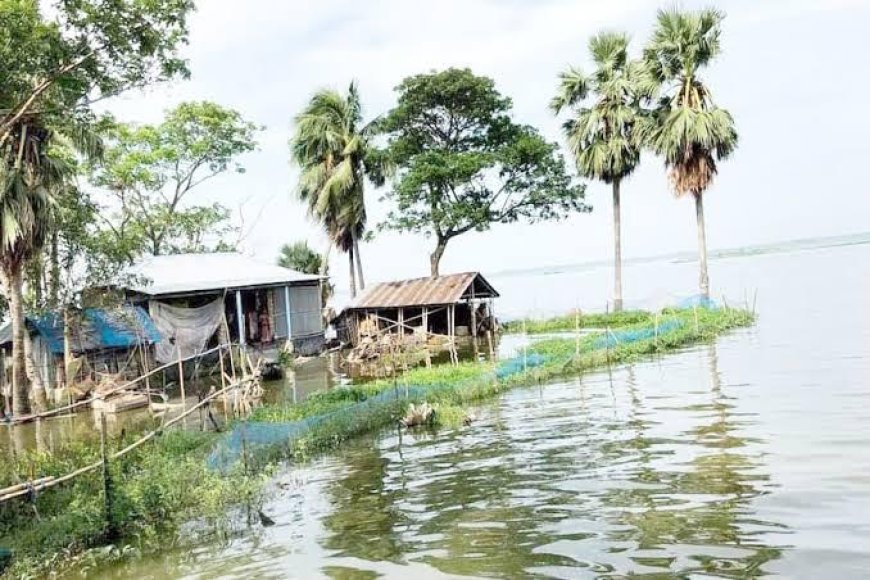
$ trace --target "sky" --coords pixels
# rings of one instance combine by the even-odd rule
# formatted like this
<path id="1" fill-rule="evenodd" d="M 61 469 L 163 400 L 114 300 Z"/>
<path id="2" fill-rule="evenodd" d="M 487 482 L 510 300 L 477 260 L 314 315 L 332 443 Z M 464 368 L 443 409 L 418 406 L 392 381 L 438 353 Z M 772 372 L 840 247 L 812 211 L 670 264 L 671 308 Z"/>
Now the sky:
<path id="1" fill-rule="evenodd" d="M 314 91 L 325 87 L 344 90 L 352 79 L 358 82 L 367 119 L 388 111 L 395 102 L 394 88 L 405 76 L 457 66 L 494 78 L 498 90 L 513 99 L 515 120 L 538 127 L 549 139 L 562 143 L 560 123 L 546 107 L 557 86 L 557 74 L 569 66 L 589 67 L 587 39 L 600 30 L 626 30 L 632 37 L 632 51 L 639 52 L 651 31 L 657 9 L 673 4 L 636 0 L 441 0 L 432 3 L 409 0 L 244 0 L 199 0 L 184 55 L 189 58 L 192 78 L 123 95 L 106 106 L 123 121 L 158 122 L 165 110 L 185 100 L 211 100 L 240 111 L 246 118 L 266 127 L 259 137 L 259 150 L 242 158 L 246 173 L 221 176 L 203 185 L 191 200 L 197 203 L 220 202 L 233 209 L 246 232 L 240 250 L 260 260 L 273 262 L 282 243 L 306 239 L 322 252 L 328 241 L 293 196 L 297 173 L 288 161 L 292 119 Z M 704 74 L 718 104 L 733 112 L 740 137 L 738 152 L 720 166 L 720 174 L 705 199 L 708 245 L 712 249 L 870 230 L 870 198 L 863 164 L 870 163 L 870 117 L 865 112 L 868 92 L 866 26 L 870 19 L 870 0 L 722 0 L 715 5 L 728 14 L 723 26 L 723 53 Z M 586 197 L 595 210 L 558 223 L 497 225 L 487 232 L 466 234 L 451 241 L 442 262 L 441 273 L 475 270 L 490 272 L 609 259 L 612 251 L 610 188 L 590 181 Z M 623 255 L 628 258 L 696 250 L 697 243 L 693 203 L 671 195 L 661 160 L 647 154 L 637 172 L 623 186 Z M 384 233 L 360 250 L 368 282 L 427 275 L 433 241 L 422 236 Z M 377 189 L 366 193 L 371 225 L 389 211 Z M 332 253 L 331 271 L 337 285 L 347 284 L 347 259 Z M 686 0 L 680 7 L 695 8 L 710 4 Z"/>

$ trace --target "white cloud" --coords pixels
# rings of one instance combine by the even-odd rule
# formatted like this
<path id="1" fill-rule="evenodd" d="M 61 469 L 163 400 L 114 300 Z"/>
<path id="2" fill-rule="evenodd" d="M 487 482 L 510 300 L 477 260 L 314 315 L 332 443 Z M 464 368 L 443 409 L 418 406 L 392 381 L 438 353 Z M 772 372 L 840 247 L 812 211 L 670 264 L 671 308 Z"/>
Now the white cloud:
<path id="1" fill-rule="evenodd" d="M 569 64 L 584 64 L 587 38 L 601 28 L 626 29 L 634 36 L 637 49 L 651 28 L 657 5 L 643 0 L 599 1 L 445 0 L 425 3 L 395 0 L 297 2 L 204 0 L 192 21 L 190 56 L 193 78 L 189 82 L 151 89 L 143 95 L 127 95 L 110 106 L 125 119 L 155 121 L 164 109 L 183 99 L 211 99 L 236 108 L 254 121 L 267 125 L 259 152 L 247 157 L 247 174 L 217 179 L 204 194 L 234 207 L 247 198 L 250 215 L 256 206 L 269 205 L 245 245 L 257 254 L 270 260 L 281 243 L 309 236 L 322 246 L 326 242 L 290 195 L 295 174 L 286 161 L 291 118 L 315 89 L 326 86 L 343 88 L 352 79 L 358 79 L 368 115 L 385 112 L 394 101 L 393 88 L 404 76 L 446 66 L 466 66 L 496 79 L 499 89 L 513 98 L 518 119 L 538 126 L 553 139 L 558 138 L 558 123 L 546 109 L 558 72 Z M 708 203 L 709 234 L 712 247 L 865 227 L 859 215 L 870 213 L 870 201 L 844 185 L 859 183 L 860 153 L 834 149 L 860 149 L 860 140 L 849 141 L 848 132 L 867 133 L 868 121 L 851 117 L 847 126 L 843 107 L 853 102 L 846 92 L 866 95 L 868 82 L 854 73 L 862 69 L 859 20 L 870 17 L 868 1 L 840 0 L 833 2 L 738 0 L 720 3 L 730 15 L 725 25 L 725 53 L 707 74 L 719 100 L 736 114 L 743 140 L 736 158 L 724 164 Z M 470 268 L 497 269 L 609 257 L 610 238 L 609 193 L 596 183 L 588 191 L 597 211 L 554 225 L 496 227 L 492 232 L 465 236 L 450 244 L 445 259 L 445 271 Z M 670 198 L 659 160 L 649 158 L 625 188 L 625 252 L 630 256 L 694 248 L 694 233 L 690 205 Z M 366 265 L 372 279 L 426 273 L 428 240 L 387 235 L 365 248 Z M 837 203 L 818 207 L 819 190 L 832 181 L 842 186 Z M 825 100 L 825 122 L 803 122 L 819 115 L 817 102 Z M 385 212 L 370 192 L 370 213 L 376 217 Z M 820 169 L 837 162 L 843 170 L 833 178 Z M 341 279 L 347 267 L 336 258 L 332 267 Z M 824 80 L 826 74 L 840 80 L 842 91 Z M 707 5 L 699 0 L 683 3 L 690 7 Z"/>

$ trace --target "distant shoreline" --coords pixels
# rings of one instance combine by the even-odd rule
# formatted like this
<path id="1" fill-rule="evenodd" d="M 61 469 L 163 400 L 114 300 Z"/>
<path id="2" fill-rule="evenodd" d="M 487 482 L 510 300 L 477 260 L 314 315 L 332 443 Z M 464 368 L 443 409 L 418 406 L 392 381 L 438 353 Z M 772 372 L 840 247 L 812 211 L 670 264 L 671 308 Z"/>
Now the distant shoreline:
<path id="1" fill-rule="evenodd" d="M 736 257 L 747 257 L 770 254 L 845 246 L 870 244 L 870 230 L 853 234 L 807 238 L 800 238 L 762 244 L 724 248 L 711 251 L 708 257 L 712 260 Z M 501 277 L 509 277 L 532 274 L 554 274 L 574 270 L 585 270 L 611 265 L 610 259 L 605 259 L 585 262 L 576 262 L 535 267 L 501 270 L 486 274 L 492 278 Z M 631 258 L 624 260 L 624 264 L 630 265 L 661 261 L 667 261 L 671 263 L 692 263 L 697 261 L 697 256 L 694 252 L 688 251 Z"/>

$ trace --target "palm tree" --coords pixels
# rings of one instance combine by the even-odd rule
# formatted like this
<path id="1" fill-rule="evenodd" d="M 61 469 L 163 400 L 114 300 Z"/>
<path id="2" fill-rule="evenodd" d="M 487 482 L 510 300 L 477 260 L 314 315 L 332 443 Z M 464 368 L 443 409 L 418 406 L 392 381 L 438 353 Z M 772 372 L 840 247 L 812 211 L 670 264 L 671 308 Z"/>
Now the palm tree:
<path id="1" fill-rule="evenodd" d="M 13 414 L 28 414 L 30 408 L 26 358 L 30 355 L 25 326 L 23 284 L 24 271 L 29 261 L 40 253 L 54 225 L 54 196 L 67 185 L 74 174 L 76 168 L 62 152 L 64 148 L 81 152 L 89 156 L 99 156 L 102 143 L 75 120 L 61 130 L 48 127 L 39 115 L 30 115 L 19 120 L 0 149 L 0 276 L 9 301 L 13 343 L 12 381 L 13 385 Z M 34 397 L 38 406 L 45 406 L 44 391 L 35 388 Z"/>
<path id="2" fill-rule="evenodd" d="M 574 118 L 568 120 L 563 126 L 571 150 L 574 155 L 579 173 L 586 177 L 596 179 L 612 186 L 614 243 L 614 310 L 621 311 L 623 306 L 622 285 L 621 219 L 620 189 L 623 180 L 635 170 L 640 160 L 640 147 L 636 129 L 641 116 L 638 88 L 641 70 L 640 63 L 629 60 L 628 53 L 629 37 L 624 33 L 604 32 L 593 37 L 589 43 L 589 50 L 596 68 L 590 76 L 573 67 L 560 75 L 561 82 L 558 93 L 551 103 L 551 107 L 556 114 L 568 107 L 573 109 Z"/>
<path id="3" fill-rule="evenodd" d="M 695 201 L 700 265 L 700 293 L 709 298 L 709 284 L 703 202 L 703 195 L 710 186 L 717 171 L 717 162 L 727 158 L 737 146 L 738 138 L 733 118 L 728 111 L 717 106 L 699 74 L 720 53 L 720 25 L 725 15 L 717 10 L 709 9 L 694 12 L 682 12 L 673 9 L 659 11 L 654 35 L 644 51 L 645 77 L 651 91 L 659 96 L 658 105 L 643 128 L 644 140 L 651 150 L 664 158 L 673 190 L 677 196 L 692 195 Z"/>
<path id="4" fill-rule="evenodd" d="M 306 274 L 317 275 L 324 277 L 328 276 L 328 258 L 314 250 L 306 241 L 302 240 L 291 244 L 284 244 L 280 249 L 277 262 L 279 266 L 295 270 Z M 334 288 L 331 284 L 321 281 L 321 292 L 324 306 L 333 293 Z"/>
<path id="5" fill-rule="evenodd" d="M 18 124 L 0 152 L 2 159 L 0 163 L 0 270 L 5 291 L 9 301 L 13 343 L 12 390 L 12 412 L 17 415 L 30 413 L 29 388 L 26 376 L 25 355 L 25 327 L 23 287 L 23 271 L 27 262 L 41 245 L 51 226 L 51 202 L 50 189 L 45 182 L 58 178 L 47 148 L 49 132 L 37 124 L 24 120 Z"/>
<path id="6" fill-rule="evenodd" d="M 295 119 L 296 130 L 291 143 L 292 159 L 301 169 L 297 190 L 298 198 L 308 204 L 310 214 L 321 223 L 334 245 L 349 255 L 352 297 L 356 295 L 356 278 L 361 289 L 365 287 L 358 240 L 365 233 L 366 217 L 364 194 L 364 181 L 367 176 L 377 187 L 384 182 L 383 166 L 371 141 L 373 125 L 362 126 L 362 113 L 356 82 L 351 82 L 346 96 L 332 90 L 322 90 L 314 94 L 304 109 Z"/>

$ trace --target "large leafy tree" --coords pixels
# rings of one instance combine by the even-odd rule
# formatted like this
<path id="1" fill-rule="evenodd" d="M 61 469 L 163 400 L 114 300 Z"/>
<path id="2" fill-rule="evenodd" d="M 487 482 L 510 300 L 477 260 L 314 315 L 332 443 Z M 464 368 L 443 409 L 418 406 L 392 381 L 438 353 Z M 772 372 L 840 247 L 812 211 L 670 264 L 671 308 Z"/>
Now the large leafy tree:
<path id="1" fill-rule="evenodd" d="M 106 190 L 111 199 L 105 214 L 104 236 L 112 240 L 132 259 L 140 255 L 208 251 L 227 247 L 225 236 L 233 230 L 228 221 L 231 214 L 226 207 L 216 203 L 201 205 L 190 203 L 190 198 L 203 183 L 227 171 L 244 172 L 238 157 L 256 148 L 255 136 L 258 127 L 244 119 L 238 112 L 210 102 L 186 102 L 167 112 L 165 119 L 158 125 L 132 125 L 111 122 L 107 129 L 108 145 L 104 161 L 93 171 L 92 182 Z"/>
<path id="2" fill-rule="evenodd" d="M 299 199 L 308 206 L 310 215 L 321 224 L 333 244 L 349 256 L 351 296 L 356 296 L 358 279 L 360 289 L 365 287 L 358 240 L 365 234 L 367 218 L 364 191 L 366 177 L 376 186 L 383 185 L 386 166 L 382 156 L 372 142 L 372 124 L 363 124 L 362 110 L 356 83 L 351 83 L 346 94 L 331 90 L 321 90 L 313 95 L 304 109 L 295 118 L 295 131 L 290 144 L 292 161 L 301 169 L 296 192 Z"/>
<path id="3" fill-rule="evenodd" d="M 673 190 L 677 196 L 691 195 L 695 201 L 700 265 L 700 293 L 709 297 L 709 286 L 703 196 L 712 183 L 717 171 L 717 163 L 730 155 L 737 146 L 738 137 L 733 118 L 728 111 L 716 105 L 709 89 L 699 73 L 719 55 L 721 24 L 725 14 L 711 9 L 689 12 L 672 9 L 659 11 L 654 33 L 644 51 L 643 57 L 649 89 L 658 95 L 657 105 L 643 131 L 646 145 L 664 160 Z"/>
<path id="4" fill-rule="evenodd" d="M 178 48 L 187 42 L 187 17 L 194 6 L 193 0 L 57 0 L 46 2 L 35 0 L 4 0 L 0 5 L 0 70 L 3 76 L 0 86 L 0 145 L 17 136 L 22 121 L 37 114 L 54 113 L 68 116 L 76 112 L 87 112 L 94 101 L 112 96 L 132 87 L 187 74 L 186 64 L 177 53 Z"/>
<path id="5" fill-rule="evenodd" d="M 398 104 L 383 120 L 381 127 L 389 136 L 389 156 L 398 168 L 396 183 L 385 197 L 397 205 L 380 227 L 390 230 L 422 233 L 435 238 L 435 247 L 430 257 L 431 276 L 438 277 L 441 258 L 450 240 L 469 231 L 486 231 L 495 223 L 559 219 L 574 211 L 586 211 L 583 186 L 575 183 L 567 171 L 556 144 L 548 142 L 533 128 L 515 123 L 511 118 L 511 100 L 499 93 L 491 79 L 474 75 L 469 69 L 452 69 L 409 77 L 397 87 Z"/>
<path id="6" fill-rule="evenodd" d="M 637 128 L 642 116 L 640 104 L 639 81 L 641 77 L 641 66 L 639 62 L 630 60 L 628 53 L 629 37 L 623 33 L 605 32 L 594 36 L 589 43 L 589 50 L 595 67 L 590 75 L 574 67 L 561 74 L 560 89 L 550 105 L 556 114 L 569 107 L 573 116 L 564 123 L 564 131 L 580 175 L 611 184 L 613 201 L 614 261 L 614 310 L 622 310 L 621 194 L 621 183 L 633 172 L 640 162 L 640 145 Z"/>

